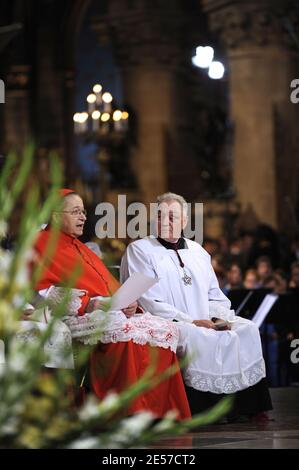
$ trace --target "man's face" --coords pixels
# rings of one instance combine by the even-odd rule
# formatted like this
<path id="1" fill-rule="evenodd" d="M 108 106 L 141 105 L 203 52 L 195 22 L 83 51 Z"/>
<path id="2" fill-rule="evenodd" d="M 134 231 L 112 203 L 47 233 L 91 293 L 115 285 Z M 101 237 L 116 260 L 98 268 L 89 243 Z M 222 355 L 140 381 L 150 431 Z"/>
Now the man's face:
<path id="1" fill-rule="evenodd" d="M 82 199 L 77 195 L 70 195 L 64 198 L 63 206 L 61 212 L 61 229 L 63 232 L 76 238 L 81 236 L 83 233 L 84 226 L 86 219 L 86 215 L 81 211 L 84 211 L 84 207 Z"/>
<path id="2" fill-rule="evenodd" d="M 257 269 L 258 275 L 263 279 L 268 276 L 271 275 L 272 271 L 270 264 L 266 261 L 261 261 L 258 266 Z"/>
<path id="3" fill-rule="evenodd" d="M 244 282 L 247 289 L 252 289 L 256 287 L 257 285 L 257 277 L 255 273 L 254 272 L 251 272 L 247 273 L 245 278 L 245 282 Z"/>
<path id="4" fill-rule="evenodd" d="M 181 205 L 178 201 L 172 200 L 168 200 L 170 201 L 165 201 L 159 204 L 158 212 L 157 227 L 159 237 L 167 241 L 172 242 L 176 242 L 181 236 L 181 232 L 185 227 L 187 223 L 187 217 L 184 213 Z"/>
<path id="5" fill-rule="evenodd" d="M 231 285 L 236 285 L 242 282 L 242 274 L 240 269 L 239 266 L 235 265 L 232 265 L 228 273 L 228 279 Z"/>

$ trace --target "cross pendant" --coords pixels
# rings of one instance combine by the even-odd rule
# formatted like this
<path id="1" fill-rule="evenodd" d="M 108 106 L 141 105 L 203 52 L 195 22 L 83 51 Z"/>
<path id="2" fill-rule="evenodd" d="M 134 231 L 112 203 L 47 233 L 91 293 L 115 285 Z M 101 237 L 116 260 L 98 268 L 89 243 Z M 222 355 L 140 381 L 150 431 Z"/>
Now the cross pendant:
<path id="1" fill-rule="evenodd" d="M 183 281 L 185 286 L 189 285 L 192 285 L 192 278 L 190 276 L 189 277 L 185 271 L 184 272 L 184 276 L 182 278 Z"/>

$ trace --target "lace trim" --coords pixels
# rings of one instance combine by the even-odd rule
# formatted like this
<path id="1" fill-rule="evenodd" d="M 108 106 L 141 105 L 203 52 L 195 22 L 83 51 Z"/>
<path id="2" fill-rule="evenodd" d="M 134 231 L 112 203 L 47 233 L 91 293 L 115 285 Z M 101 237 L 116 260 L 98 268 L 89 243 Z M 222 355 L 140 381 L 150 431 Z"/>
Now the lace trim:
<path id="1" fill-rule="evenodd" d="M 51 337 L 47 340 L 45 344 L 45 348 L 55 350 L 65 349 L 67 347 L 71 347 L 72 343 L 72 339 L 70 333 L 65 331 L 63 332 L 57 332 L 51 335 Z M 26 343 L 32 343 L 36 341 L 40 338 L 40 332 L 37 328 L 36 330 L 26 331 L 17 333 L 16 336 L 17 339 Z"/>
<path id="2" fill-rule="evenodd" d="M 49 359 L 43 364 L 47 367 L 62 368 L 74 368 L 72 349 L 72 339 L 70 331 L 65 324 L 62 323 L 55 326 L 49 339 L 44 343 L 44 351 Z M 29 343 L 33 344 L 39 340 L 41 333 L 46 329 L 46 324 L 30 321 L 25 321 L 22 325 L 20 330 L 16 334 L 16 340 L 25 343 Z"/>
<path id="3" fill-rule="evenodd" d="M 203 372 L 187 369 L 183 372 L 185 384 L 202 392 L 210 392 L 218 394 L 224 393 L 229 394 L 239 391 L 254 385 L 266 376 L 264 359 L 262 357 L 260 360 L 252 365 L 247 369 L 238 374 L 219 376 L 221 375 L 214 375 Z"/>
<path id="4" fill-rule="evenodd" d="M 96 311 L 80 317 L 71 318 L 67 323 L 72 335 L 72 337 L 85 344 L 95 344 L 99 341 L 106 344 L 110 343 L 127 342 L 131 340 L 136 344 L 149 344 L 152 346 L 161 347 L 166 349 L 170 348 L 174 352 L 176 352 L 179 338 L 179 330 L 173 322 L 152 315 L 148 313 L 134 316 L 128 319 L 120 312 L 110 312 L 106 318 L 103 318 L 103 313 Z"/>
<path id="5" fill-rule="evenodd" d="M 66 305 L 66 309 L 67 313 L 66 317 L 77 314 L 77 313 L 80 308 L 82 303 L 81 296 L 85 293 L 83 290 L 77 289 L 64 288 L 64 287 L 51 286 L 48 291 L 46 295 L 47 300 L 50 307 L 54 308 L 63 302 L 65 302 L 68 295 L 68 301 Z"/>
<path id="6" fill-rule="evenodd" d="M 72 338 L 70 332 L 67 328 L 63 323 L 61 328 L 58 327 L 54 329 L 49 339 L 46 341 L 45 346 L 48 349 L 62 349 L 67 347 L 71 347 L 72 343 Z M 16 339 L 28 343 L 32 343 L 39 339 L 42 331 L 45 329 L 45 324 L 41 324 L 38 322 L 30 322 L 35 324 L 26 326 L 20 329 L 16 334 Z"/>

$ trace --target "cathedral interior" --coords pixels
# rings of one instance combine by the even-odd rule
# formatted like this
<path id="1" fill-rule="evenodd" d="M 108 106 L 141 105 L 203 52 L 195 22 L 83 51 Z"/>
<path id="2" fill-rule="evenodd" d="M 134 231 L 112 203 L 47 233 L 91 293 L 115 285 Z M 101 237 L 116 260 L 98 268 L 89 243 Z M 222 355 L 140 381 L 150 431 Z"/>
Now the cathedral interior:
<path id="1" fill-rule="evenodd" d="M 115 203 L 118 194 L 126 194 L 129 201 L 153 202 L 158 194 L 169 191 L 181 194 L 189 201 L 203 201 L 205 209 L 205 234 L 211 237 L 226 235 L 233 229 L 250 229 L 261 222 L 294 238 L 298 232 L 299 177 L 298 162 L 298 106 L 290 100 L 292 82 L 298 75 L 298 2 L 244 0 L 240 2 L 211 0 L 38 0 L 3 0 L 1 4 L 0 25 L 0 76 L 5 85 L 5 103 L 0 104 L 0 149 L 2 162 L 9 149 L 22 150 L 30 138 L 36 145 L 35 176 L 47 187 L 49 153 L 54 150 L 60 155 L 65 171 L 65 184 L 75 186 L 92 206 L 101 197 Z M 113 104 L 129 113 L 127 131 L 122 139 L 109 138 L 107 143 L 90 131 L 88 139 L 74 131 L 74 115 L 93 107 L 85 101 L 97 83 L 113 95 Z M 214 59 L 224 64 L 225 72 L 220 80 L 210 78 L 206 69 L 196 67 L 192 60 L 199 45 L 214 47 Z"/>
<path id="2" fill-rule="evenodd" d="M 204 247 L 210 254 L 221 289 L 232 292 L 230 299 L 238 307 L 239 298 L 234 295 L 234 289 L 250 289 L 249 275 L 257 276 L 254 287 L 268 288 L 289 299 L 288 307 L 292 314 L 298 312 L 299 268 L 299 0 L 2 0 L 0 13 L 0 171 L 12 150 L 21 156 L 29 141 L 34 143 L 34 161 L 30 183 L 38 182 L 45 197 L 51 184 L 50 169 L 53 152 L 58 156 L 63 168 L 64 187 L 74 188 L 83 198 L 89 217 L 84 241 L 94 240 L 95 206 L 101 201 L 109 201 L 116 207 L 119 195 L 125 195 L 128 203 L 141 202 L 148 206 L 158 195 L 169 191 L 181 195 L 190 203 L 204 203 Z M 297 315 L 292 331 L 276 329 L 266 345 L 270 386 L 278 389 L 273 394 L 276 410 L 268 428 L 258 434 L 255 427 L 231 427 L 229 435 L 220 428 L 208 428 L 202 436 L 186 434 L 182 441 L 160 441 L 159 447 L 246 447 L 250 439 L 252 448 L 284 447 L 287 438 L 289 447 L 298 446 L 298 399 L 299 369 L 284 356 L 270 350 L 279 335 L 285 347 L 289 348 L 290 340 L 299 336 Z M 117 237 L 111 243 L 112 264 L 118 264 L 127 242 L 117 245 Z M 206 64 L 199 63 L 208 49 L 214 52 Z M 283 306 L 276 315 L 287 314 Z M 267 271 L 258 270 L 263 262 Z"/>

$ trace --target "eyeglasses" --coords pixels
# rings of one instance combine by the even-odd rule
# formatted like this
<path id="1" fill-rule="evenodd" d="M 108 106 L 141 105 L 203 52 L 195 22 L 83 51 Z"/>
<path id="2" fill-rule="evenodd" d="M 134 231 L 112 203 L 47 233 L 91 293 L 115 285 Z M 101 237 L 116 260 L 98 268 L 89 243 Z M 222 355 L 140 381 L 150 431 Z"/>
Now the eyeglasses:
<path id="1" fill-rule="evenodd" d="M 72 215 L 70 216 L 78 217 L 76 216 L 84 215 L 86 218 L 87 214 L 87 211 L 84 209 L 73 209 L 75 210 L 63 211 L 57 211 L 55 212 L 68 213 Z"/>

